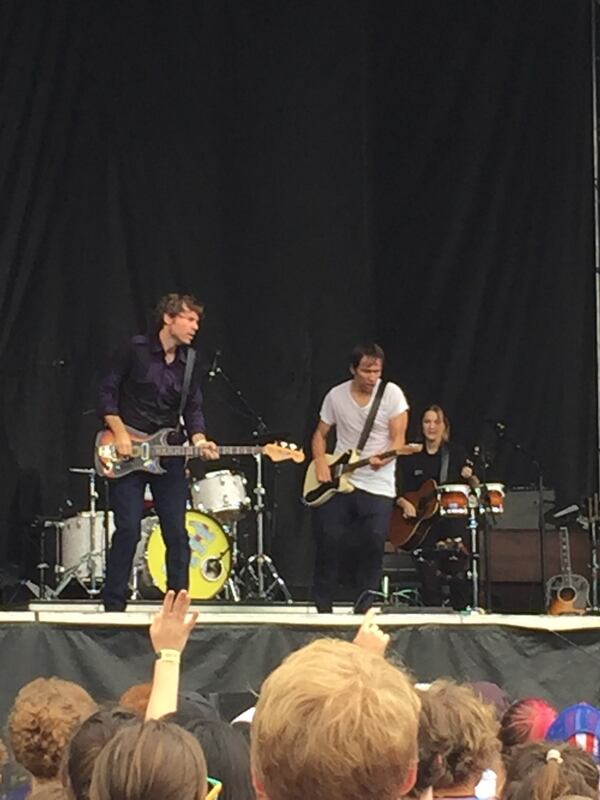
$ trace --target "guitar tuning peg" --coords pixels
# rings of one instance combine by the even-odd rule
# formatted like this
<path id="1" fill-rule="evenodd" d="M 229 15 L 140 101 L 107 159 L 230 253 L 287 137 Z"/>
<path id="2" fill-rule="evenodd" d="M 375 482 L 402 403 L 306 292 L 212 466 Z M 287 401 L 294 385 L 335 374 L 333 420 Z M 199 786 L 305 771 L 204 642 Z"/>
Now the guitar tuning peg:
<path id="1" fill-rule="evenodd" d="M 296 451 L 298 448 L 298 446 L 294 443 L 290 443 L 289 447 L 292 451 Z"/>
<path id="2" fill-rule="evenodd" d="M 282 447 L 287 448 L 289 446 L 287 442 L 281 441 L 280 444 Z"/>

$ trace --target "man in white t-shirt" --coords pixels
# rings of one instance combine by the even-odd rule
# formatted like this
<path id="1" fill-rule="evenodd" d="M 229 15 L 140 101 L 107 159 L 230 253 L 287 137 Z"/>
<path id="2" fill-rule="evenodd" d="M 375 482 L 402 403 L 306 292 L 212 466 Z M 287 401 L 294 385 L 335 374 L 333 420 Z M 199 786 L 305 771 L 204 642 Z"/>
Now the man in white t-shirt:
<path id="1" fill-rule="evenodd" d="M 409 405 L 402 390 L 396 384 L 387 383 L 370 434 L 362 450 L 362 457 L 371 457 L 369 465 L 353 471 L 351 480 L 356 490 L 348 494 L 338 494 L 316 510 L 318 527 L 313 595 L 319 612 L 331 612 L 338 579 L 339 551 L 352 526 L 356 525 L 360 539 L 360 560 L 357 573 L 358 593 L 355 604 L 355 611 L 362 614 L 373 602 L 372 591 L 378 590 L 381 578 L 383 554 L 396 492 L 395 481 L 395 458 L 381 459 L 378 454 L 404 447 Z M 317 479 L 321 482 L 331 482 L 331 472 L 326 460 L 326 442 L 329 431 L 335 426 L 336 453 L 356 448 L 380 382 L 385 354 L 377 344 L 356 346 L 352 354 L 350 368 L 352 379 L 334 387 L 325 396 L 320 413 L 320 420 L 311 441 Z"/>

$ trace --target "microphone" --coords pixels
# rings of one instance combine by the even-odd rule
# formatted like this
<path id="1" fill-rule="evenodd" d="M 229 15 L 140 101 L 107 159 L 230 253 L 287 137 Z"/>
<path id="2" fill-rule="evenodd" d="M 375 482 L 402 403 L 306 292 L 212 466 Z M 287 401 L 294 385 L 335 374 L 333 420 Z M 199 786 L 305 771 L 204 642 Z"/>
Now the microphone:
<path id="1" fill-rule="evenodd" d="M 220 372 L 220 367 L 217 365 L 221 357 L 222 353 L 220 349 L 216 349 L 214 353 L 209 369 L 208 374 L 209 382 L 213 380 Z"/>

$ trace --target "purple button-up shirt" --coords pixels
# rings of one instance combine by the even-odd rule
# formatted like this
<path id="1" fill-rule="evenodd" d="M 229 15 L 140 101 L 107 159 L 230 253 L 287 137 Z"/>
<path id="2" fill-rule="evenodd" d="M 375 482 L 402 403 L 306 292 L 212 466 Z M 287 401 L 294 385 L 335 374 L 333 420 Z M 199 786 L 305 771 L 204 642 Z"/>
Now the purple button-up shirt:
<path id="1" fill-rule="evenodd" d="M 188 348 L 178 347 L 175 359 L 169 365 L 165 361 L 165 354 L 158 335 L 149 336 L 139 335 L 130 339 L 113 357 L 109 371 L 100 382 L 98 394 L 98 413 L 103 418 L 107 415 L 119 415 L 125 424 L 146 433 L 153 433 L 162 428 L 176 426 Z M 202 409 L 202 395 L 197 369 L 194 370 L 183 415 L 187 434 L 191 438 L 195 433 L 205 433 L 205 421 Z"/>

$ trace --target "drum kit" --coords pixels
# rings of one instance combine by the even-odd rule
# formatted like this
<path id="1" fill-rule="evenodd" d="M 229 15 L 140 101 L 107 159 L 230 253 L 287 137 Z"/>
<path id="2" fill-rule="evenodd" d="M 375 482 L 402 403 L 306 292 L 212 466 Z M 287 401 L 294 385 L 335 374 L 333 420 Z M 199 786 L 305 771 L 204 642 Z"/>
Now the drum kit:
<path id="1" fill-rule="evenodd" d="M 469 548 L 465 548 L 461 538 L 447 539 L 437 543 L 433 548 L 422 548 L 414 552 L 417 557 L 435 561 L 439 565 L 440 573 L 450 577 L 456 575 L 461 564 L 468 565 L 467 573 L 471 583 L 471 600 L 473 609 L 480 605 L 480 543 L 479 530 L 482 521 L 484 526 L 488 526 L 488 520 L 496 520 L 504 511 L 506 493 L 504 483 L 490 482 L 476 486 L 465 484 L 445 484 L 437 487 L 437 501 L 440 519 L 463 521 L 469 534 Z"/>
<path id="2" fill-rule="evenodd" d="M 225 469 L 209 472 L 203 478 L 190 480 L 190 498 L 185 518 L 191 553 L 189 591 L 193 600 L 210 600 L 220 596 L 234 602 L 248 599 L 271 600 L 278 594 L 289 604 L 293 599 L 272 560 L 264 551 L 264 533 L 265 489 L 262 482 L 263 455 L 258 453 L 254 456 L 256 465 L 255 505 L 247 492 L 247 479 L 241 472 Z M 98 509 L 97 473 L 95 469 L 72 467 L 69 472 L 87 476 L 89 508 L 68 519 L 48 520 L 43 523 L 41 543 L 41 556 L 38 568 L 40 579 L 39 595 L 41 599 L 56 600 L 73 581 L 91 598 L 100 595 L 104 581 L 106 557 L 115 528 L 113 512 Z M 141 534 L 134 558 L 131 582 L 131 599 L 153 597 L 166 590 L 166 553 L 159 518 L 153 514 L 153 501 L 147 485 L 145 500 L 147 515 L 142 519 Z M 238 523 L 250 513 L 256 514 L 257 552 L 246 558 L 238 547 Z M 56 528 L 55 559 L 56 588 L 48 587 L 45 576 L 50 567 L 45 558 L 45 530 L 48 526 Z"/>

